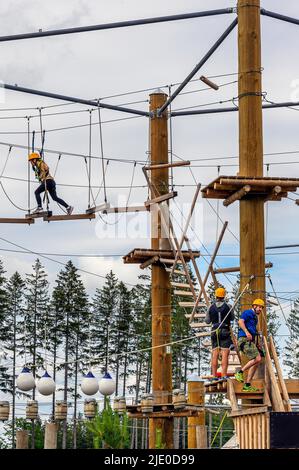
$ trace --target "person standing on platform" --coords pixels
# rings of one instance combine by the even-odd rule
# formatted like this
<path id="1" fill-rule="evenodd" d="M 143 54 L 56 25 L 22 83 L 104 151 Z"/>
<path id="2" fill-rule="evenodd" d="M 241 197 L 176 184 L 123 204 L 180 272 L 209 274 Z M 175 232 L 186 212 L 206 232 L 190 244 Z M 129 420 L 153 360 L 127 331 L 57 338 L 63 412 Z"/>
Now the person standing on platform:
<path id="1" fill-rule="evenodd" d="M 249 360 L 235 375 L 235 379 L 239 382 L 244 382 L 244 372 L 248 371 L 246 382 L 243 387 L 243 391 L 252 392 L 258 391 L 259 390 L 251 385 L 251 381 L 257 368 L 261 361 L 264 353 L 259 342 L 259 334 L 257 330 L 258 317 L 263 311 L 265 304 L 262 299 L 255 299 L 253 302 L 252 309 L 249 309 L 242 312 L 239 320 L 238 345 L 240 352 L 247 356 Z"/>
<path id="2" fill-rule="evenodd" d="M 226 290 L 222 287 L 220 287 L 215 290 L 216 301 L 210 306 L 205 318 L 205 323 L 212 323 L 212 328 L 211 337 L 212 347 L 211 370 L 213 376 L 212 380 L 218 380 L 217 373 L 219 355 L 221 351 L 221 362 L 222 378 L 227 378 L 228 358 L 230 349 L 233 344 L 230 331 L 230 325 L 234 318 L 233 308 L 225 301 Z"/>

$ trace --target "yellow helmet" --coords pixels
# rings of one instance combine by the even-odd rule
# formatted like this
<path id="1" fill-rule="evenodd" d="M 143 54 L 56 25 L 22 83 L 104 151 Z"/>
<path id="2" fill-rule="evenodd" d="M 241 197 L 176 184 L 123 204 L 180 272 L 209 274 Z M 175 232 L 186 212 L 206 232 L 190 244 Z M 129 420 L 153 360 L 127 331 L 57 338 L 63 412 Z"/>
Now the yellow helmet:
<path id="1" fill-rule="evenodd" d="M 28 157 L 28 161 L 30 161 L 34 159 L 38 159 L 40 158 L 40 154 L 37 152 L 34 152 L 30 153 Z"/>
<path id="2" fill-rule="evenodd" d="M 220 287 L 216 289 L 215 292 L 215 296 L 219 298 L 224 298 L 226 294 L 226 292 L 224 288 Z"/>
<path id="3" fill-rule="evenodd" d="M 259 299 L 255 299 L 252 304 L 253 305 L 261 306 L 263 307 L 265 306 L 265 302 L 261 299 L 257 298 Z"/>

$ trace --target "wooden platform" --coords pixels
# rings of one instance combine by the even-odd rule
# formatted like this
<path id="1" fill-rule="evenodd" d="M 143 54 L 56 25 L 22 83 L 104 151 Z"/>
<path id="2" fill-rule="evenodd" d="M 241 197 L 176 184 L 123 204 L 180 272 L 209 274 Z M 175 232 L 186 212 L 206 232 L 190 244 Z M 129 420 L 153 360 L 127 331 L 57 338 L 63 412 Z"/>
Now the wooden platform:
<path id="1" fill-rule="evenodd" d="M 251 398 L 255 399 L 263 397 L 264 389 L 264 382 L 262 379 L 256 380 L 252 380 L 252 385 L 260 390 L 255 393 L 242 392 L 243 383 L 239 383 L 234 379 L 229 379 L 233 381 L 236 397 L 244 399 Z M 205 393 L 209 394 L 216 393 L 227 393 L 227 380 L 220 380 L 213 382 L 205 382 Z M 285 382 L 290 399 L 299 399 L 299 379 L 285 379 Z"/>
<path id="2" fill-rule="evenodd" d="M 32 213 L 30 213 L 26 214 L 25 217 L 27 219 L 34 219 L 47 217 L 52 216 L 52 211 L 42 211 L 40 212 L 30 214 Z"/>
<path id="3" fill-rule="evenodd" d="M 55 221 L 64 221 L 75 220 L 79 220 L 90 219 L 88 220 L 95 219 L 96 215 L 93 213 L 89 214 L 81 214 L 61 215 L 56 215 L 43 217 L 43 220 L 48 222 Z"/>
<path id="4" fill-rule="evenodd" d="M 126 255 L 123 258 L 125 264 L 141 264 L 156 256 L 160 258 L 154 262 L 156 263 L 160 263 L 160 259 L 166 259 L 170 260 L 174 259 L 174 255 L 172 250 L 157 250 L 142 248 L 136 248 L 130 252 Z M 182 251 L 183 256 L 186 261 L 190 261 L 191 257 L 189 251 Z M 193 257 L 197 259 L 200 255 L 200 251 L 193 251 Z"/>
<path id="5" fill-rule="evenodd" d="M 25 224 L 30 225 L 35 223 L 35 220 L 31 217 L 27 217 L 23 218 L 0 218 L 0 225 L 1 223 L 6 224 Z"/>
<path id="6" fill-rule="evenodd" d="M 202 198 L 219 199 L 224 199 L 233 198 L 224 205 L 228 205 L 236 200 L 246 200 L 254 198 L 258 196 L 265 198 L 265 200 L 280 201 L 283 197 L 287 197 L 289 191 L 296 191 L 297 187 L 299 187 L 299 178 L 266 177 L 259 177 L 225 176 L 220 176 L 214 180 L 202 190 Z M 235 200 L 234 196 L 237 192 L 240 193 L 241 188 L 246 188 L 243 194 L 238 194 Z"/>
<path id="7" fill-rule="evenodd" d="M 156 418 L 185 417 L 196 417 L 203 408 L 195 405 L 188 404 L 182 409 L 175 409 L 173 404 L 168 403 L 166 404 L 155 404 L 153 407 L 153 412 L 141 412 L 141 404 L 135 405 L 127 405 L 126 409 L 128 413 L 128 418 L 137 418 L 141 419 Z"/>

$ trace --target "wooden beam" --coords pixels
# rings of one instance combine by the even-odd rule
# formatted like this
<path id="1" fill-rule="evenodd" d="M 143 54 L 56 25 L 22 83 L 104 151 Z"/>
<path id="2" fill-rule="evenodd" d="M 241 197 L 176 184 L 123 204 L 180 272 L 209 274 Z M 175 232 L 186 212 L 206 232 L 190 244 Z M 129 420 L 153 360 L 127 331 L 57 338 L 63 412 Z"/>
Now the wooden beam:
<path id="1" fill-rule="evenodd" d="M 136 212 L 140 212 L 149 211 L 149 207 L 141 206 L 132 206 L 130 207 L 119 207 L 109 208 L 104 211 L 108 214 L 113 213 L 123 213 Z"/>
<path id="2" fill-rule="evenodd" d="M 295 204 L 299 206 L 299 199 L 296 199 L 295 203 L 297 203 Z"/>
<path id="3" fill-rule="evenodd" d="M 140 269 L 144 269 L 155 263 L 159 261 L 159 256 L 155 255 L 157 256 L 154 256 L 149 259 L 140 265 Z"/>
<path id="4" fill-rule="evenodd" d="M 55 221 L 65 221 L 74 220 L 95 219 L 95 214 L 73 214 L 71 215 L 56 215 L 49 217 L 43 217 L 43 220 L 48 222 Z"/>
<path id="5" fill-rule="evenodd" d="M 299 186 L 299 177 L 297 180 L 293 179 L 294 180 L 266 179 L 260 178 L 252 179 L 250 177 L 246 178 L 235 178 L 237 179 L 229 178 L 220 178 L 220 185 L 230 185 L 241 186 L 248 185 L 252 186 L 257 185 L 263 188 L 266 187 L 273 187 L 277 186 L 286 187 L 293 187 L 295 188 Z"/>
<path id="6" fill-rule="evenodd" d="M 195 380 L 190 379 L 187 383 L 188 387 L 188 403 L 192 403 L 198 405 L 202 407 L 202 411 L 198 413 L 197 417 L 192 418 L 188 418 L 188 449 L 193 449 L 197 448 L 196 430 L 196 426 L 205 426 L 205 411 L 204 407 L 205 403 L 205 390 L 204 381 L 200 380 L 199 378 L 195 378 Z"/>
<path id="7" fill-rule="evenodd" d="M 191 206 L 186 222 L 181 238 L 179 245 L 181 251 L 184 242 L 186 239 L 187 232 L 193 213 L 198 196 L 200 191 L 201 186 L 200 182 L 197 186 L 192 202 Z M 174 265 L 173 265 L 171 274 L 172 276 L 176 267 L 176 262 L 179 258 L 179 252 L 177 252 L 176 255 Z"/>
<path id="8" fill-rule="evenodd" d="M 193 295 L 191 291 L 178 290 L 174 290 L 174 295 L 181 296 L 189 296 L 193 297 Z"/>
<path id="9" fill-rule="evenodd" d="M 86 214 L 90 214 L 98 212 L 106 212 L 106 210 L 110 208 L 110 203 L 107 203 L 107 202 L 97 206 L 91 207 L 86 210 Z"/>
<path id="10" fill-rule="evenodd" d="M 149 206 L 153 204 L 160 203 L 167 200 L 171 199 L 177 196 L 178 193 L 175 191 L 176 192 L 171 192 L 167 194 L 154 198 L 149 200 L 144 203 L 145 206 Z"/>
<path id="11" fill-rule="evenodd" d="M 154 264 L 151 271 L 152 327 L 152 391 L 155 403 L 164 403 L 166 398 L 168 403 L 172 401 L 172 355 L 166 351 L 166 347 L 158 347 L 171 341 L 171 292 L 169 275 L 161 264 Z M 157 117 L 156 111 L 161 108 L 168 98 L 164 93 L 158 92 L 150 95 L 150 112 L 154 113 L 150 121 L 150 165 L 157 168 L 151 175 L 151 199 L 161 196 L 169 191 L 168 183 L 169 179 L 168 165 L 168 130 L 167 113 L 163 113 L 161 117 Z M 161 430 L 161 441 L 168 448 L 173 448 L 173 428 L 174 422 L 168 414 L 155 419 L 149 419 L 149 449 L 156 449 L 156 443 L 157 429 Z M 160 214 L 156 217 L 156 211 L 151 211 L 151 249 L 156 250 L 163 249 L 167 250 L 171 249 L 169 241 L 163 238 Z"/>
<path id="12" fill-rule="evenodd" d="M 285 383 L 287 388 L 288 393 L 291 399 L 292 398 L 299 398 L 299 379 L 285 379 Z"/>
<path id="13" fill-rule="evenodd" d="M 268 411 L 268 407 L 266 406 L 259 406 L 261 407 L 252 408 L 244 410 L 237 410 L 233 411 L 228 414 L 229 417 L 235 417 L 251 415 L 258 414 L 267 413 Z"/>
<path id="14" fill-rule="evenodd" d="M 212 88 L 217 91 L 219 88 L 219 86 L 210 80 L 206 77 L 201 75 L 200 80 L 208 86 Z"/>
<path id="15" fill-rule="evenodd" d="M 178 302 L 179 306 L 184 307 L 193 307 L 195 306 L 195 302 Z M 200 303 L 196 306 L 199 308 L 200 307 L 206 307 L 206 304 L 202 303 Z M 191 315 L 190 313 L 190 319 L 191 317 L 192 313 Z M 195 315 L 194 315 L 192 319 L 193 319 Z"/>
<path id="16" fill-rule="evenodd" d="M 35 223 L 35 220 L 32 218 L 27 217 L 29 218 L 0 218 L 0 225 L 1 223 L 6 224 L 25 224 L 30 225 Z"/>
<path id="17" fill-rule="evenodd" d="M 163 419 L 169 420 L 169 418 L 190 417 L 197 417 L 200 412 L 201 411 L 195 410 L 197 409 L 191 410 L 186 409 L 188 410 L 184 410 L 178 411 L 180 410 L 172 411 L 158 411 L 147 413 L 137 412 L 131 413 L 133 412 L 128 412 L 128 417 L 131 419 L 149 419 L 147 418 L 154 419 L 160 419 L 165 418 Z"/>
<path id="18" fill-rule="evenodd" d="M 277 186 L 274 187 L 270 193 L 266 196 L 265 201 L 266 202 L 280 197 L 282 192 L 282 187 L 277 185 Z"/>
<path id="19" fill-rule="evenodd" d="M 206 314 L 204 313 L 200 314 L 202 313 L 196 313 L 194 316 L 194 318 L 205 318 Z M 191 314 L 185 314 L 186 319 L 187 318 L 190 318 Z"/>
<path id="20" fill-rule="evenodd" d="M 181 161 L 177 162 L 164 164 L 156 164 L 144 167 L 145 170 L 152 170 L 163 169 L 167 169 L 173 167 L 189 166 L 190 165 L 190 161 Z"/>
<path id="21" fill-rule="evenodd" d="M 186 276 L 186 274 L 182 271 L 178 270 L 174 270 L 174 273 L 180 275 L 184 276 L 185 278 Z M 170 273 L 172 272 L 172 268 L 165 268 L 165 272 L 166 271 Z"/>
<path id="22" fill-rule="evenodd" d="M 248 194 L 251 190 L 251 186 L 249 185 L 245 185 L 245 186 L 234 193 L 228 197 L 223 201 L 223 204 L 226 208 L 234 202 L 241 199 Z"/>
<path id="23" fill-rule="evenodd" d="M 171 284 L 173 287 L 184 288 L 190 288 L 189 284 L 175 282 L 171 282 Z"/>
<path id="24" fill-rule="evenodd" d="M 194 258 L 193 252 L 189 241 L 187 237 L 185 237 L 186 245 L 187 243 L 188 250 L 190 254 L 192 264 L 198 281 L 201 289 L 202 289 L 204 299 L 205 299 L 206 306 L 209 307 L 210 305 L 210 301 L 204 286 L 203 281 L 200 274 L 198 267 Z"/>
<path id="25" fill-rule="evenodd" d="M 264 344 L 265 354 L 266 366 L 268 370 L 270 378 L 271 388 L 271 399 L 273 406 L 273 410 L 278 412 L 285 411 L 279 388 L 276 379 L 269 351 L 266 337 L 264 335 Z"/>
<path id="26" fill-rule="evenodd" d="M 233 381 L 232 383 L 231 379 L 228 379 L 227 382 L 227 398 L 229 399 L 232 409 L 232 411 L 238 411 L 238 402 L 236 396 Z"/>
<path id="27" fill-rule="evenodd" d="M 42 212 L 34 213 L 29 213 L 25 215 L 26 220 L 27 218 L 31 219 L 34 218 L 34 219 L 38 218 L 42 218 L 48 216 L 52 216 L 52 211 L 40 211 Z"/>
<path id="28" fill-rule="evenodd" d="M 285 382 L 283 377 L 282 372 L 279 361 L 274 343 L 273 338 L 274 337 L 270 336 L 270 349 L 275 365 L 279 381 L 280 389 L 281 387 L 282 395 L 284 400 L 285 410 L 289 412 L 292 411 L 292 410 L 288 393 Z"/>
<path id="29" fill-rule="evenodd" d="M 215 274 L 229 273 L 232 272 L 239 272 L 240 270 L 240 266 L 236 266 L 238 267 L 234 267 L 222 268 L 216 269 L 214 270 Z M 269 262 L 265 264 L 265 269 L 267 268 L 271 268 L 273 267 L 273 263 Z"/>
<path id="30" fill-rule="evenodd" d="M 190 327 L 193 328 L 206 328 L 211 326 L 211 325 L 204 323 L 196 322 L 192 322 L 194 323 L 190 323 Z"/>
<path id="31" fill-rule="evenodd" d="M 208 279 L 210 273 L 213 268 L 213 265 L 217 254 L 224 235 L 226 229 L 228 224 L 227 220 L 224 224 L 215 247 L 214 251 L 210 260 L 210 263 L 205 277 L 203 281 L 203 285 L 204 287 Z M 201 289 L 198 295 L 189 321 L 191 322 L 192 320 L 199 302 L 202 294 L 202 289 Z"/>

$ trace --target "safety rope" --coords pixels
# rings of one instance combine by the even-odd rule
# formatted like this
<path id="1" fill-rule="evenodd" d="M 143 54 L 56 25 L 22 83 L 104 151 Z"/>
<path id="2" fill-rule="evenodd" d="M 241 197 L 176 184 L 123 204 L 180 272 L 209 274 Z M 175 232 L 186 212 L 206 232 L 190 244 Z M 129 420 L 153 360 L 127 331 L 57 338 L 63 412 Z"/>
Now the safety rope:
<path id="1" fill-rule="evenodd" d="M 3 175 L 7 165 L 8 161 L 9 158 L 12 150 L 12 146 L 10 146 L 8 151 L 4 165 L 1 172 L 0 178 L 2 178 Z"/>
<path id="2" fill-rule="evenodd" d="M 218 239 L 219 228 L 219 224 L 220 214 L 219 215 L 220 210 L 219 205 L 220 207 L 220 200 L 218 199 L 217 198 L 216 211 L 216 243 Z M 219 178 L 221 166 L 219 165 L 217 168 L 217 174 L 218 178 Z"/>
<path id="3" fill-rule="evenodd" d="M 272 288 L 277 301 L 282 314 L 285 321 L 286 325 L 290 332 L 291 335 L 292 333 L 289 323 L 285 315 L 279 299 L 276 292 L 272 281 L 271 276 L 272 275 L 268 274 L 268 278 L 271 286 Z"/>
<path id="4" fill-rule="evenodd" d="M 31 193 L 30 195 L 31 190 L 30 185 L 30 181 L 31 165 L 29 160 L 28 159 L 27 166 L 27 173 L 28 177 L 27 188 L 28 210 L 28 215 L 30 212 L 30 201 Z M 27 120 L 27 157 L 29 157 L 30 151 L 30 118 L 28 115 Z"/>
<path id="5" fill-rule="evenodd" d="M 103 143 L 102 126 L 101 113 L 100 102 L 100 98 L 98 101 L 98 110 L 99 122 L 99 126 L 100 146 L 101 153 L 102 167 L 103 180 L 104 196 L 104 202 L 107 203 L 107 198 L 106 185 L 104 167 L 104 158 Z"/>
<path id="6" fill-rule="evenodd" d="M 226 411 L 223 416 L 219 426 L 217 430 L 211 443 L 210 447 L 212 447 L 215 440 L 218 435 L 218 434 L 222 427 L 225 419 L 228 413 L 228 411 Z"/>
<path id="7" fill-rule="evenodd" d="M 92 144 L 92 113 L 90 109 L 89 111 L 89 152 L 88 156 L 89 160 L 88 159 L 89 164 L 88 173 L 88 208 L 90 208 L 91 192 L 91 164 Z"/>

